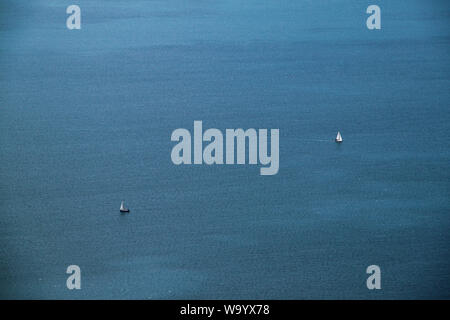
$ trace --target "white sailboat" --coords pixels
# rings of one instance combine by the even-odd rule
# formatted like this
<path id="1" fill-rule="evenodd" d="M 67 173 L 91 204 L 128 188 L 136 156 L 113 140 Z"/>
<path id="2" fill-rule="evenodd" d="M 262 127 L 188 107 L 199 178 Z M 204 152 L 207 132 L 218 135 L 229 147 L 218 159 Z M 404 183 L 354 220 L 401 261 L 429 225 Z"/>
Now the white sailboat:
<path id="1" fill-rule="evenodd" d="M 337 143 L 341 143 L 343 140 L 341 135 L 339 131 L 338 132 L 335 140 Z"/>
<path id="2" fill-rule="evenodd" d="M 129 212 L 129 209 L 125 208 L 124 205 L 124 201 L 122 201 L 121 204 L 120 208 L 120 212 Z"/>

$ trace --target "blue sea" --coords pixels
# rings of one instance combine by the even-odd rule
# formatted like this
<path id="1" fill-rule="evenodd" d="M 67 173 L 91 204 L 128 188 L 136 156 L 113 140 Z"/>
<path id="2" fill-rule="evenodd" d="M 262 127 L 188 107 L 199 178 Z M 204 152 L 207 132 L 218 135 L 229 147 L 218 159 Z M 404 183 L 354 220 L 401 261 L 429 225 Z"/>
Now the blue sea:
<path id="1" fill-rule="evenodd" d="M 326 1 L 250 0 L 196 1 L 4 0 L 0 6 L 0 299 L 413 299 L 450 298 L 450 3 L 446 1 Z M 253 128 L 280 129 L 280 168 L 277 175 L 261 176 L 257 165 L 173 165 L 171 132 L 179 127 L 192 131 L 194 120 L 203 120 L 203 129 Z M 372 3 L 381 7 L 381 30 L 366 29 L 366 7 Z M 81 30 L 68 30 L 66 8 L 73 3 L 81 7 Z M 377 264 L 381 270 L 381 290 L 368 290 L 366 267 Z M 68 265 L 78 265 L 81 270 L 81 291 L 66 288 Z M 119 214 L 121 200 L 131 209 L 131 214 Z M 338 130 L 342 133 L 343 144 L 333 142 Z"/>

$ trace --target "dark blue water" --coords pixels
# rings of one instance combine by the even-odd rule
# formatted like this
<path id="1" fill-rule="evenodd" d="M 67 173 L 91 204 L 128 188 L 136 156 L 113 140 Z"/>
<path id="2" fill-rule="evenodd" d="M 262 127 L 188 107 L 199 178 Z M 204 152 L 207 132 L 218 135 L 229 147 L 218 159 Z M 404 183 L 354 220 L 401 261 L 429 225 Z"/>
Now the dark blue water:
<path id="1" fill-rule="evenodd" d="M 376 1 L 382 12 L 382 30 L 369 31 L 366 27 L 366 2 L 356 1 L 109 1 L 77 0 L 82 10 L 82 30 L 66 30 L 66 7 L 73 2 L 49 1 L 2 1 L 0 8 L 0 281 L 0 298 L 153 298 L 248 298 L 291 299 L 314 298 L 450 298 L 450 217 L 450 55 L 449 3 L 444 1 Z M 170 160 L 172 130 L 179 128 L 193 129 L 193 120 L 203 120 L 203 128 L 280 128 L 280 170 L 276 176 L 260 176 L 258 166 L 174 166 Z M 72 264 L 81 266 L 82 290 L 67 290 L 65 269 Z M 373 264 L 381 266 L 383 289 L 368 291 L 366 267 Z M 132 209 L 129 215 L 118 214 L 121 199 Z M 332 140 L 340 129 L 345 142 L 338 146 Z"/>

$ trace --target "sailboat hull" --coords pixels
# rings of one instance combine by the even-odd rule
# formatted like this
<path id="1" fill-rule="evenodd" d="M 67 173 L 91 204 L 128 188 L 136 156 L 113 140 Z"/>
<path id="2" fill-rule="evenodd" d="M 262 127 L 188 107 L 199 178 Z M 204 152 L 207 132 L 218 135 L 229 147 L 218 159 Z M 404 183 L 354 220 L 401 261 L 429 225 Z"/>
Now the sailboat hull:
<path id="1" fill-rule="evenodd" d="M 342 140 L 335 139 L 336 143 L 342 143 Z"/>
<path id="2" fill-rule="evenodd" d="M 127 213 L 131 211 L 128 209 L 120 209 L 120 212 L 125 213 Z"/>

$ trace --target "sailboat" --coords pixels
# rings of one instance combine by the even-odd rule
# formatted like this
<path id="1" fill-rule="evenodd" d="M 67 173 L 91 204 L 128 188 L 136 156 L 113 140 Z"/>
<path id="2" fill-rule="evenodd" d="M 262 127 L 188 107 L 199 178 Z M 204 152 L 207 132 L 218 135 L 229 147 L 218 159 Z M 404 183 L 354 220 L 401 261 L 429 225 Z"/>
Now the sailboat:
<path id="1" fill-rule="evenodd" d="M 343 140 L 341 135 L 339 131 L 338 132 L 335 140 L 337 143 L 341 143 Z"/>
<path id="2" fill-rule="evenodd" d="M 121 204 L 120 208 L 120 212 L 127 213 L 125 212 L 130 212 L 130 211 L 129 209 L 124 207 L 124 201 L 122 201 Z"/>

